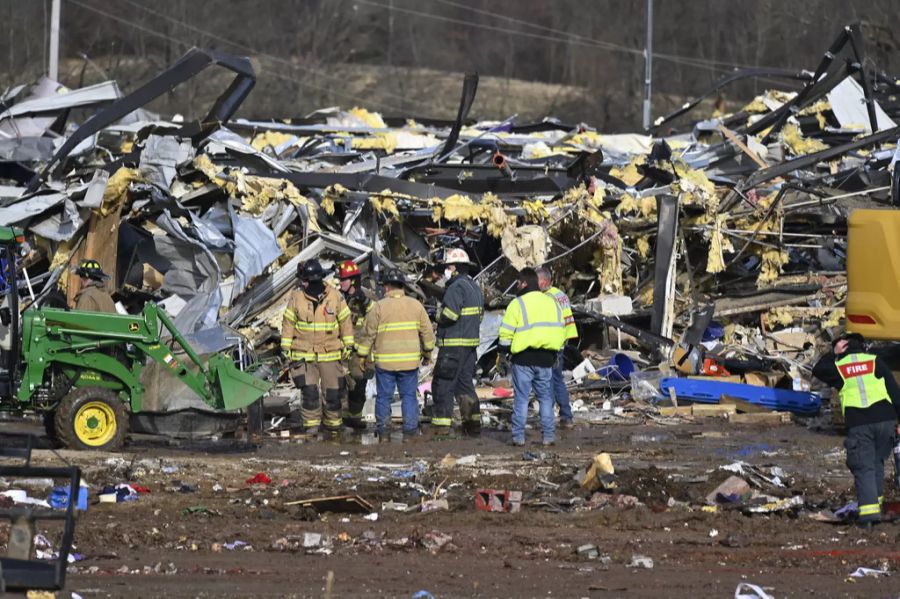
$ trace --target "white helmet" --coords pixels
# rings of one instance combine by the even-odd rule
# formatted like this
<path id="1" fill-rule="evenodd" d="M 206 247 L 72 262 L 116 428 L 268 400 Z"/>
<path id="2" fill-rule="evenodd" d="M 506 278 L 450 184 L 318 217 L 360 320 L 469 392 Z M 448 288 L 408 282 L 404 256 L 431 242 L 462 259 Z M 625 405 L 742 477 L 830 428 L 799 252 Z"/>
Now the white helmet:
<path id="1" fill-rule="evenodd" d="M 465 250 L 457 248 L 447 249 L 444 257 L 443 264 L 447 265 L 452 264 L 471 264 L 467 253 Z"/>

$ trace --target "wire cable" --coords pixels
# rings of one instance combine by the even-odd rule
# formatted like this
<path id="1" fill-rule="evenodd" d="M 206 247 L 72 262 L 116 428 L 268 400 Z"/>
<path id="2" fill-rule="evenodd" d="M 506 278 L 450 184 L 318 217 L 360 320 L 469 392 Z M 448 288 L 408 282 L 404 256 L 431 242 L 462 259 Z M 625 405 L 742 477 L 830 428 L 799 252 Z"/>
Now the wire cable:
<path id="1" fill-rule="evenodd" d="M 299 69 L 308 73 L 338 82 L 342 84 L 346 84 L 345 80 L 339 77 L 305 65 L 299 64 L 278 56 L 267 53 L 242 43 L 234 41 L 161 13 L 132 0 L 123 0 L 128 4 L 147 13 L 215 40 L 243 50 L 257 56 L 261 56 L 295 69 Z M 423 106 L 431 106 L 422 101 L 418 101 L 386 90 L 385 95 L 404 101 L 408 101 Z M 350 95 L 361 101 L 363 99 Z"/>
<path id="2" fill-rule="evenodd" d="M 194 47 L 196 45 L 174 37 L 154 29 L 146 27 L 77 0 L 65 0 L 69 3 L 121 23 L 148 34 L 174 43 L 186 48 Z M 272 70 L 260 69 L 260 73 L 266 73 L 273 77 L 305 87 L 318 90 L 325 93 L 348 98 L 360 103 L 373 104 L 399 112 L 403 112 L 397 107 L 388 103 L 371 99 L 364 99 L 357 96 L 286 76 Z"/>

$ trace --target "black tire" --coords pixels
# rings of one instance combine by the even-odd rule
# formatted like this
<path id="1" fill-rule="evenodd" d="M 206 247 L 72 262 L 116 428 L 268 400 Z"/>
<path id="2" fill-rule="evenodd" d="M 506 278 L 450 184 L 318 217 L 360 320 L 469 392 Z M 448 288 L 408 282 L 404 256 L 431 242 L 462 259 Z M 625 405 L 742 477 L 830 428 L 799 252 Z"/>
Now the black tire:
<path id="1" fill-rule="evenodd" d="M 124 403 L 114 391 L 96 387 L 85 387 L 72 390 L 62 399 L 55 413 L 54 421 L 57 438 L 66 448 L 84 450 L 117 451 L 123 446 L 129 422 Z M 80 418 L 80 413 L 83 409 L 92 410 L 99 418 L 100 428 L 109 432 L 95 436 L 93 443 L 85 433 L 80 434 L 76 428 L 76 420 Z M 115 425 L 113 431 L 106 428 L 111 424 Z M 93 422 L 98 422 L 96 416 Z"/>

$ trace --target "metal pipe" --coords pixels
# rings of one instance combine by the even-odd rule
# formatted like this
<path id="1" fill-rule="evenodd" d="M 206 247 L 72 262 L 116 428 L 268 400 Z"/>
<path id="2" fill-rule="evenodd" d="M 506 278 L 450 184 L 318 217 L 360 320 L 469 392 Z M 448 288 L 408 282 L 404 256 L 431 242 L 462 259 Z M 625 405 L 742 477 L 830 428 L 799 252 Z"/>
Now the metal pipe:
<path id="1" fill-rule="evenodd" d="M 650 129 L 651 123 L 651 99 L 652 77 L 652 66 L 653 14 L 653 0 L 647 0 L 646 29 L 646 39 L 644 55 L 645 61 L 645 87 L 643 105 L 643 128 L 645 131 Z"/>
<path id="2" fill-rule="evenodd" d="M 504 174 L 504 175 L 511 180 L 515 180 L 515 175 L 510 167 L 506 156 L 497 151 L 493 155 L 491 160 L 493 165 Z"/>

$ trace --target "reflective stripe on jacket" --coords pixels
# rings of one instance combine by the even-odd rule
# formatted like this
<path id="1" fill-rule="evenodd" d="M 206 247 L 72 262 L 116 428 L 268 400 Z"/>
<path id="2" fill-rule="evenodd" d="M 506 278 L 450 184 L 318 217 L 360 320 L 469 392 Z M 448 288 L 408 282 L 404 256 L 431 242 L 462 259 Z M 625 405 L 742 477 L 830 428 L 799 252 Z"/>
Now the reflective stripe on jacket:
<path id="1" fill-rule="evenodd" d="M 378 367 L 385 370 L 398 371 L 413 370 L 417 368 L 423 353 L 430 353 L 435 345 L 435 338 L 430 320 L 423 305 L 416 299 L 406 296 L 402 290 L 392 290 L 369 311 L 366 317 L 364 330 L 357 344 L 357 354 L 362 357 L 371 356 L 371 360 Z"/>
<path id="2" fill-rule="evenodd" d="M 540 291 L 532 291 L 518 297 L 508 305 L 499 330 L 499 344 L 510 348 L 511 354 L 517 354 L 528 349 L 537 349 L 559 351 L 565 342 L 565 327 L 561 308 L 557 301 L 550 296 Z"/>
<path id="3" fill-rule="evenodd" d="M 875 375 L 876 356 L 872 354 L 857 353 L 847 355 L 834 363 L 843 381 L 843 385 L 840 391 L 840 397 L 842 412 L 849 408 L 867 408 L 877 402 L 890 400 L 884 380 Z"/>
<path id="4" fill-rule="evenodd" d="M 578 338 L 577 327 L 575 323 L 570 301 L 569 297 L 561 290 L 552 286 L 544 292 L 556 300 L 559 304 L 561 308 L 565 326 L 566 340 Z"/>
<path id="5" fill-rule="evenodd" d="M 281 347 L 284 353 L 292 360 L 303 360 L 311 362 L 324 362 L 335 361 L 341 358 L 342 349 L 352 347 L 354 343 L 354 335 L 350 310 L 339 291 L 326 285 L 323 299 L 318 303 L 301 290 L 295 290 L 291 294 L 282 320 Z"/>
<path id="6" fill-rule="evenodd" d="M 437 346 L 442 347 L 477 347 L 480 342 L 480 326 L 484 312 L 482 291 L 476 282 L 468 274 L 458 274 L 451 279 L 443 296 L 441 308 L 437 315 Z"/>

